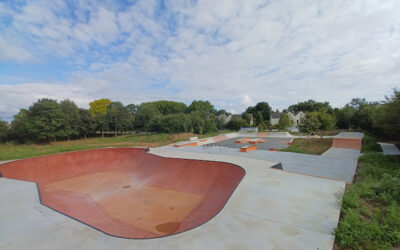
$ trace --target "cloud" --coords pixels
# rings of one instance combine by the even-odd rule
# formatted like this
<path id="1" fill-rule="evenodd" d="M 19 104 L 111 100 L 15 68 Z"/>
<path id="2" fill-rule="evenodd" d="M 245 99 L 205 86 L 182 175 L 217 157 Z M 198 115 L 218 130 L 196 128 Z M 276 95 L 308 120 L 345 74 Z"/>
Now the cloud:
<path id="1" fill-rule="evenodd" d="M 33 55 L 28 51 L 27 50 L 9 42 L 4 39 L 0 37 L 0 63 L 4 61 L 8 61 L 27 62 L 31 62 L 35 61 L 35 59 Z"/>
<path id="2" fill-rule="evenodd" d="M 400 87 L 400 53 L 398 47 L 400 43 L 400 4 L 395 0 L 382 3 L 374 1 L 264 1 L 219 1 L 217 5 L 211 1 L 170 1 L 163 4 L 159 1 L 137 1 L 131 5 L 118 2 L 78 1 L 73 3 L 65 1 L 43 1 L 28 2 L 21 6 L 0 5 L 0 34 L 8 35 L 0 43 L 0 58 L 25 62 L 35 59 L 37 65 L 51 61 L 58 61 L 67 66 L 64 78 L 51 82 L 45 77 L 34 79 L 26 79 L 11 83 L 0 83 L 0 87 L 8 86 L 10 92 L 1 94 L 0 105 L 5 110 L 16 110 L 20 107 L 27 107 L 35 98 L 24 90 L 29 89 L 38 96 L 45 95 L 82 101 L 82 105 L 98 97 L 109 97 L 129 104 L 158 99 L 171 99 L 188 103 L 194 99 L 208 99 L 218 108 L 240 112 L 259 101 L 268 101 L 273 108 L 283 109 L 296 102 L 311 99 L 330 102 L 337 107 L 343 105 L 355 97 L 365 97 L 370 100 L 380 100 L 395 87 Z M 47 90 L 35 88 L 37 82 L 45 84 Z M 5 79 L 16 79 L 17 75 L 10 73 Z M 66 87 L 63 96 L 58 95 L 60 88 Z M 77 88 L 82 91 L 68 91 Z M 18 96 L 28 95 L 26 99 Z M 17 44 L 8 42 L 16 40 Z"/>

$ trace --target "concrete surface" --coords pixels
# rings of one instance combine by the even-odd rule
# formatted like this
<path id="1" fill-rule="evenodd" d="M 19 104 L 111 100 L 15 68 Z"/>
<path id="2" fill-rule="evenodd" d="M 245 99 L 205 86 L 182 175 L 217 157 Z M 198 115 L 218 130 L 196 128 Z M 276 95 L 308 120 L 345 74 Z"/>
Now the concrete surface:
<path id="1" fill-rule="evenodd" d="M 222 161 L 236 164 L 246 169 L 246 175 L 220 213 L 215 217 L 201 226 L 179 234 L 161 238 L 144 240 L 123 239 L 107 235 L 41 205 L 39 201 L 35 183 L 0 178 L 0 249 L 186 249 L 332 249 L 334 239 L 332 232 L 337 225 L 340 209 L 337 197 L 343 194 L 345 183 L 286 172 L 269 168 L 275 163 L 266 161 L 239 157 L 200 154 L 183 152 L 172 152 L 163 148 L 151 149 L 151 153 L 163 156 L 192 159 Z"/>
<path id="2" fill-rule="evenodd" d="M 256 138 L 261 138 L 265 140 L 266 142 L 264 143 L 250 144 L 249 141 L 242 143 L 235 143 L 235 141 L 246 137 L 236 137 L 234 138 L 233 138 L 221 141 L 215 143 L 215 145 L 219 146 L 224 147 L 238 148 L 239 149 L 244 146 L 255 146 L 260 150 L 279 149 L 283 149 L 288 147 L 289 145 L 289 140 L 288 138 L 270 137 L 253 137 Z"/>
<path id="3" fill-rule="evenodd" d="M 191 147 L 189 148 L 180 149 L 181 151 L 190 152 L 194 152 L 206 154 L 211 154 L 231 156 L 239 156 L 253 159 L 257 159 L 281 163 L 284 170 L 327 178 L 331 179 L 335 179 L 351 183 L 357 167 L 357 160 L 359 156 L 359 152 L 347 152 L 350 150 L 335 149 L 329 152 L 337 152 L 337 154 L 319 156 L 317 155 L 312 155 L 296 153 L 259 150 L 243 153 L 238 149 L 213 147 Z M 338 153 L 342 152 L 343 157 Z M 345 155 L 349 153 L 349 157 Z"/>
<path id="4" fill-rule="evenodd" d="M 384 143 L 379 143 L 380 147 L 381 146 L 383 153 L 383 154 L 388 155 L 400 155 L 400 151 L 394 144 Z"/>
<path id="5" fill-rule="evenodd" d="M 72 152 L 21 160 L 6 164 L 0 165 L 0 171 L 5 178 L 27 181 L 36 182 L 39 188 L 42 204 L 91 226 L 110 235 L 127 238 L 154 238 L 179 233 L 198 226 L 214 217 L 223 207 L 245 174 L 244 170 L 236 165 L 212 161 L 187 160 L 161 157 L 147 153 L 145 148 L 105 148 Z"/>
<path id="6" fill-rule="evenodd" d="M 364 135 L 363 133 L 359 132 L 341 132 L 337 135 L 333 137 L 336 138 L 340 138 L 357 139 L 362 139 Z"/>

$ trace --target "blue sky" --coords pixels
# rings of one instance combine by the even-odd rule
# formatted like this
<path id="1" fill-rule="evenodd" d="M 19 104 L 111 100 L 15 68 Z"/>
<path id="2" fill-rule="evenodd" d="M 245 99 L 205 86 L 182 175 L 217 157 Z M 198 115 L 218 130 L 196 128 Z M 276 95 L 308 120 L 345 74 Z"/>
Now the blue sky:
<path id="1" fill-rule="evenodd" d="M 217 1 L 147 1 L 38 0 L 34 1 L 0 1 L 0 119 L 9 119 L 21 108 L 26 108 L 39 98 L 72 99 L 81 107 L 87 107 L 90 101 L 100 98 L 108 98 L 128 104 L 163 99 L 181 101 L 188 104 L 194 99 L 208 99 L 218 108 L 238 113 L 260 101 L 267 101 L 275 109 L 282 109 L 293 103 L 310 99 L 330 102 L 335 106 L 342 106 L 355 97 L 364 97 L 372 101 L 381 100 L 395 88 L 400 88 L 400 1 L 395 0 L 313 1 L 288 0 L 274 1 L 247 1 L 221 0 Z"/>

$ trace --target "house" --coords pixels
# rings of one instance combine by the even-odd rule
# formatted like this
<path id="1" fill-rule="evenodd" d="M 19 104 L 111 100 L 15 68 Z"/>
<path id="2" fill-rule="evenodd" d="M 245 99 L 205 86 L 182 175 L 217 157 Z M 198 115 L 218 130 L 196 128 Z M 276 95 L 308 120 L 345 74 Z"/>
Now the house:
<path id="1" fill-rule="evenodd" d="M 272 113 L 270 116 L 270 122 L 272 126 L 277 125 L 279 122 L 280 118 L 282 115 L 282 113 L 278 112 L 274 112 L 276 113 Z"/>
<path id="2" fill-rule="evenodd" d="M 288 112 L 287 114 L 290 120 L 292 120 L 293 124 L 290 128 L 287 128 L 290 130 L 296 132 L 299 130 L 299 125 L 301 121 L 301 118 L 303 118 L 305 114 L 301 111 L 296 113 L 294 112 Z M 270 122 L 272 126 L 279 124 L 280 119 L 282 115 L 282 113 L 280 112 L 275 112 L 270 115 Z"/>

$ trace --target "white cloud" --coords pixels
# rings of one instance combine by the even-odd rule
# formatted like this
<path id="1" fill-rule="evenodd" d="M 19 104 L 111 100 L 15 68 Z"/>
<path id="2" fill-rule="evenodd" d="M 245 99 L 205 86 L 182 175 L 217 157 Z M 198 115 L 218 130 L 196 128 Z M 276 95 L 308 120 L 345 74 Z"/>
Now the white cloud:
<path id="1" fill-rule="evenodd" d="M 294 103 L 312 98 L 321 101 L 328 101 L 337 106 L 343 105 L 355 97 L 365 97 L 371 100 L 380 100 L 395 87 L 400 87 L 400 15 L 400 3 L 396 0 L 382 2 L 374 1 L 270 1 L 266 2 L 252 1 L 199 1 L 195 4 L 177 0 L 167 3 L 163 10 L 158 9 L 158 1 L 138 1 L 135 5 L 124 8 L 107 7 L 96 1 L 79 1 L 75 9 L 69 11 L 74 13 L 74 19 L 65 14 L 66 6 L 62 1 L 51 5 L 49 1 L 34 1 L 12 14 L 13 24 L 1 32 L 15 35 L 20 33 L 19 39 L 27 41 L 24 47 L 21 43 L 13 49 L 1 50 L 2 47 L 12 48 L 10 43 L 0 39 L 0 58 L 27 61 L 38 53 L 45 62 L 47 56 L 55 56 L 68 64 L 79 67 L 79 71 L 71 72 L 63 84 L 46 83 L 49 95 L 63 86 L 78 86 L 82 91 L 65 91 L 63 96 L 87 102 L 98 97 L 110 97 L 130 104 L 160 98 L 189 102 L 193 99 L 209 99 L 216 107 L 239 112 L 259 101 L 268 101 L 272 107 L 282 109 Z M 26 92 L 11 92 L 2 96 L 12 95 L 16 98 L 8 98 L 7 108 L 20 107 L 19 100 L 27 107 L 25 99 L 15 97 Z M 31 88 L 26 85 L 16 84 L 13 89 Z M 4 107 L 5 99 L 1 98 L 0 104 Z"/>
<path id="2" fill-rule="evenodd" d="M 34 57 L 30 52 L 23 48 L 11 43 L 0 37 L 0 62 L 5 61 L 29 62 L 35 61 Z"/>

